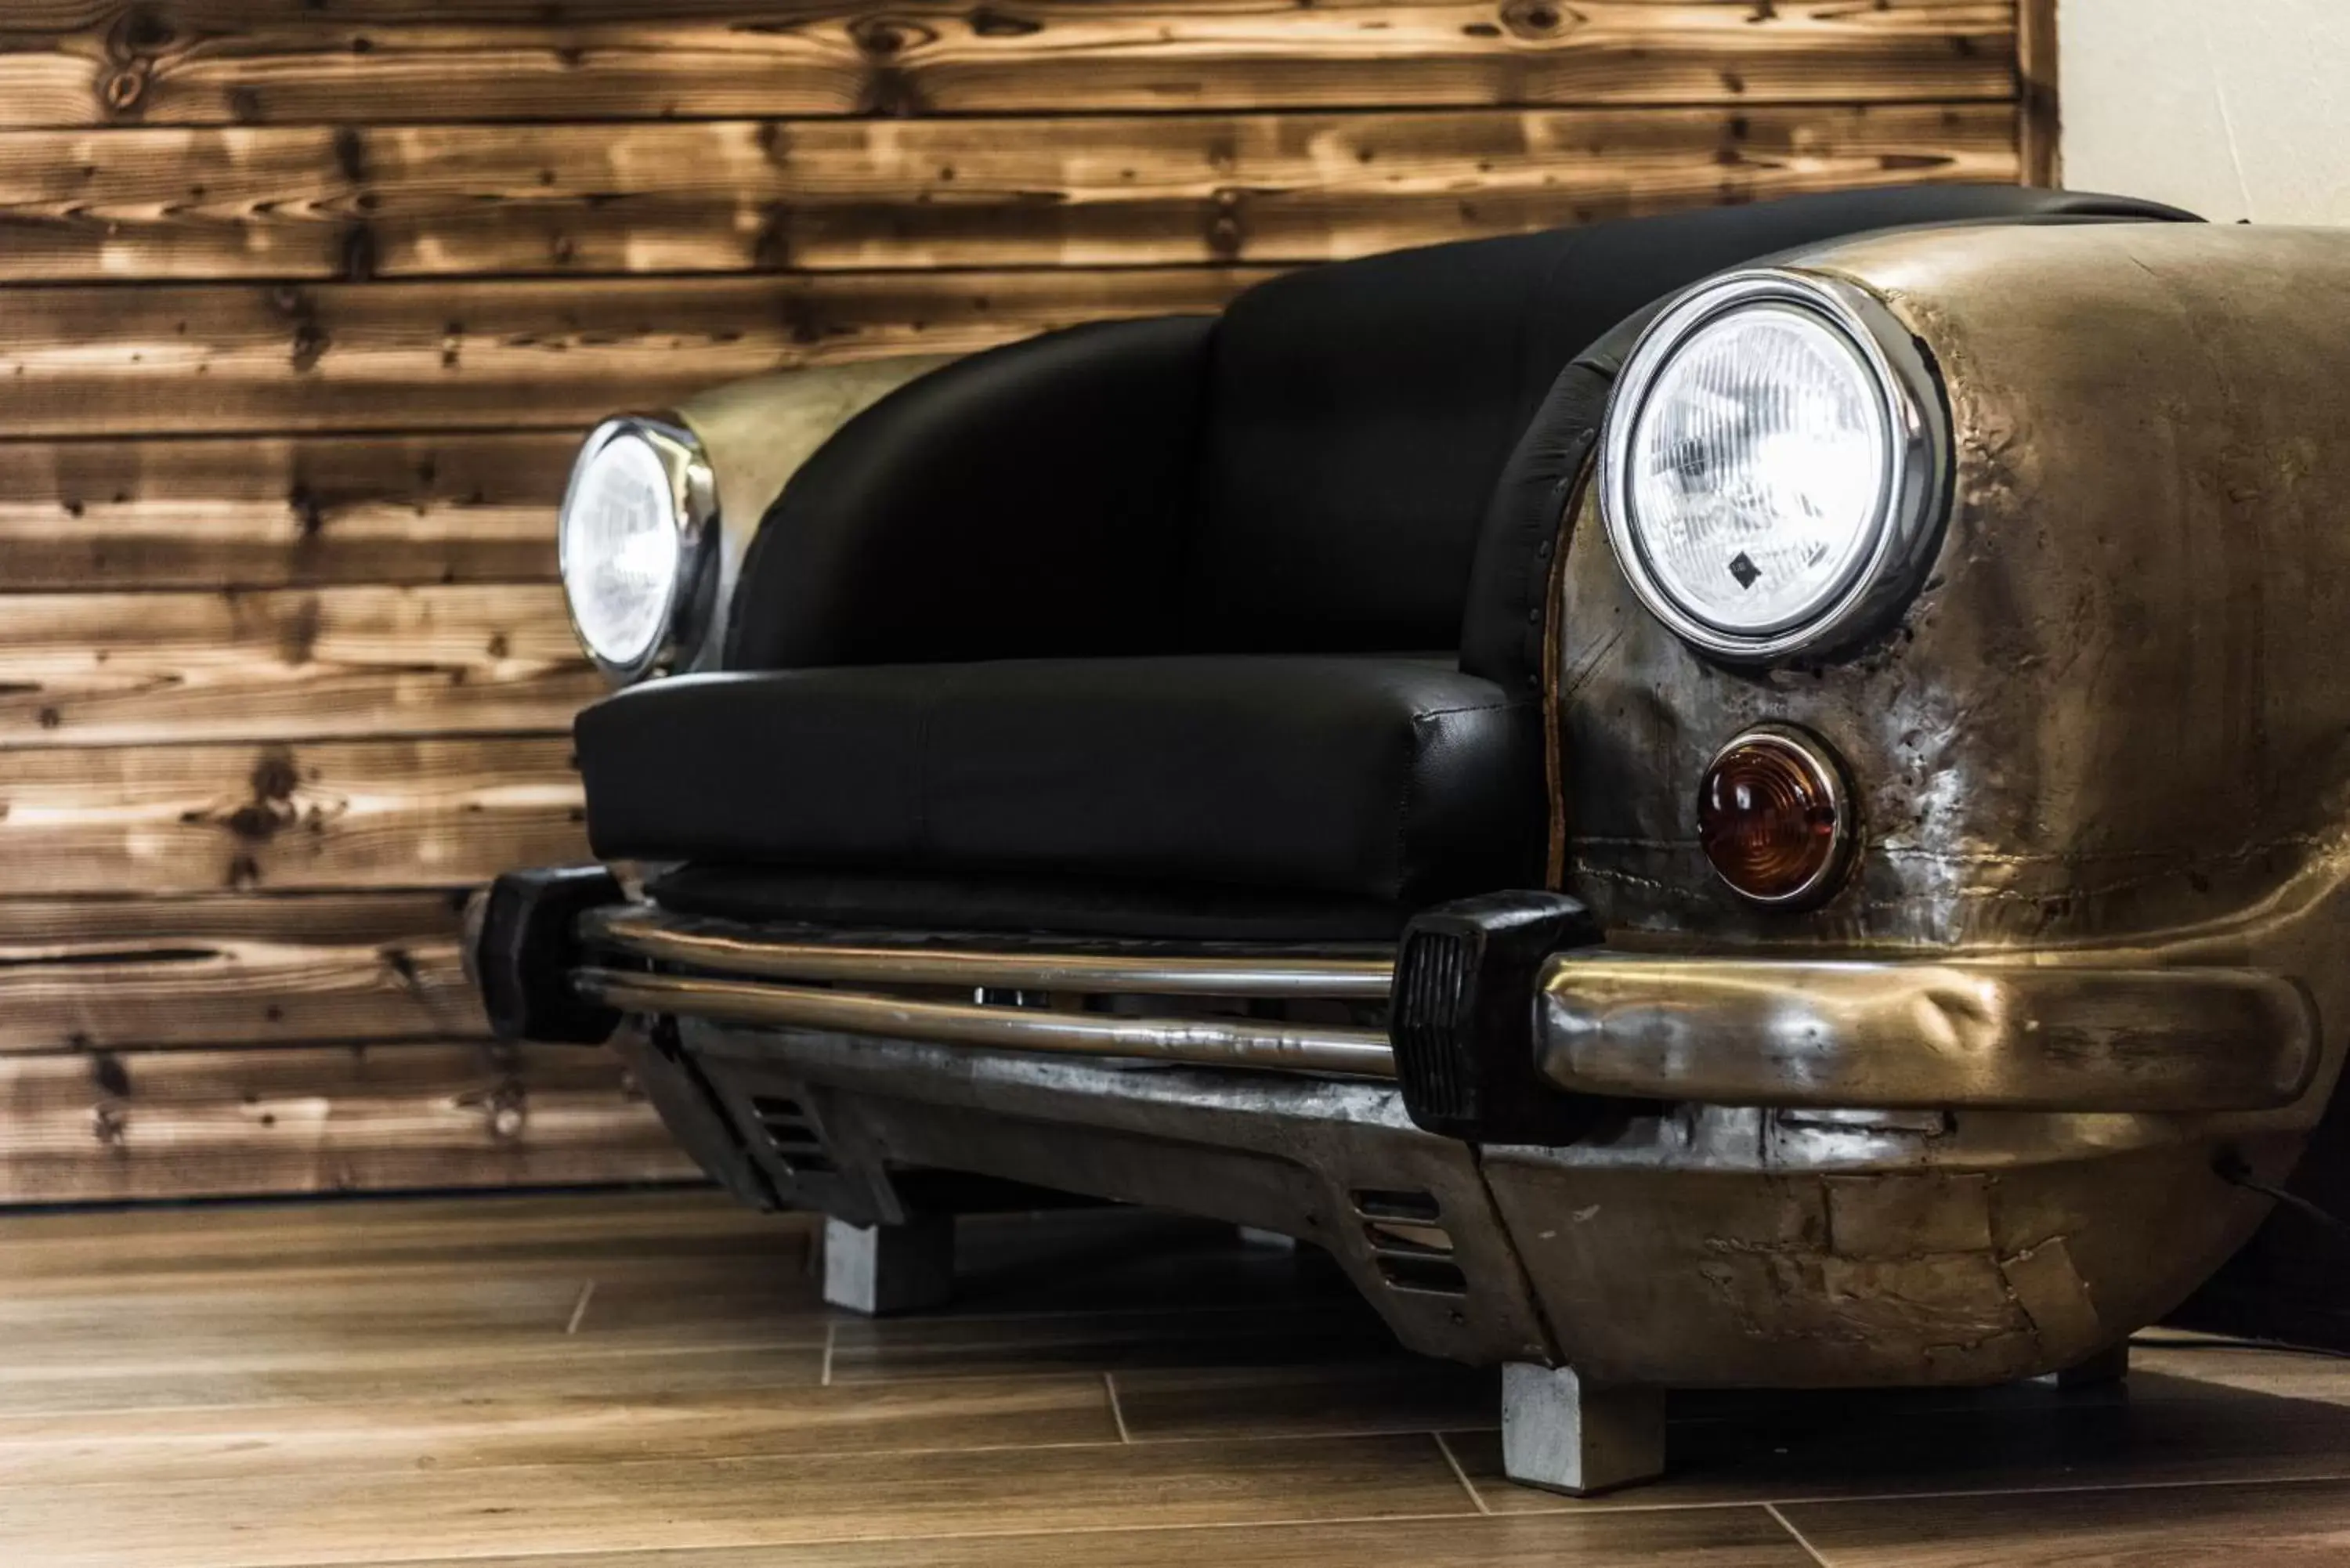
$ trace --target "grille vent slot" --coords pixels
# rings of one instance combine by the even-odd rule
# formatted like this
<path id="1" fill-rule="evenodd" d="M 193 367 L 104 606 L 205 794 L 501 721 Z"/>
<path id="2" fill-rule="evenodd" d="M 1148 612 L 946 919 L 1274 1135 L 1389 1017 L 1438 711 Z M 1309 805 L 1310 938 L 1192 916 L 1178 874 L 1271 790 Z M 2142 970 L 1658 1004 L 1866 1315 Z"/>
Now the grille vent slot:
<path id="1" fill-rule="evenodd" d="M 1441 1207 L 1432 1194 L 1422 1191 L 1357 1189 L 1350 1194 L 1363 1237 L 1385 1282 L 1392 1289 L 1447 1296 L 1466 1296 L 1466 1277 L 1454 1258 L 1454 1242 L 1441 1222 Z"/>
<path id="2" fill-rule="evenodd" d="M 760 1129 L 772 1150 L 794 1175 L 828 1175 L 837 1173 L 837 1166 L 826 1151 L 821 1134 L 804 1106 L 795 1099 L 772 1096 L 754 1096 L 750 1102 Z"/>
<path id="3" fill-rule="evenodd" d="M 1423 929 L 1412 932 L 1400 956 L 1391 1029 L 1399 1067 L 1409 1101 L 1425 1117 L 1474 1119 L 1477 1097 L 1461 1049 L 1470 1002 L 1471 954 L 1469 939 L 1453 931 Z"/>

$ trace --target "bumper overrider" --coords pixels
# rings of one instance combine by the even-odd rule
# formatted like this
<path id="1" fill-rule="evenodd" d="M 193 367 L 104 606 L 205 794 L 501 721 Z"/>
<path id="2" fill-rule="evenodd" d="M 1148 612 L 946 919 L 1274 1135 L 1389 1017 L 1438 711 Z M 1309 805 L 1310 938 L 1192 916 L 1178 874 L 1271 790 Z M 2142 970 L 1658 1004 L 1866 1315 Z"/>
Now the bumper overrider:
<path id="1" fill-rule="evenodd" d="M 2320 1058 L 2314 1006 L 2292 979 L 2241 967 L 2165 967 L 2085 951 L 1991 961 L 1699 956 L 1611 950 L 1572 899 L 1540 893 L 1471 899 L 1418 918 L 1396 950 L 870 935 L 732 925 L 629 901 L 604 870 L 510 874 L 479 902 L 468 952 L 500 1033 L 619 1044 L 668 1122 L 715 1177 L 759 1203 L 814 1206 L 856 1224 L 892 1223 L 958 1200 L 947 1172 L 1180 1209 L 1304 1237 L 1328 1248 L 1409 1345 L 1470 1361 L 1565 1364 L 1598 1384 L 1788 1386 L 1994 1382 L 2078 1364 L 2168 1309 L 2243 1239 L 2263 1205 L 2213 1172 L 2223 1157 L 2270 1171 L 2289 1158 Z"/>

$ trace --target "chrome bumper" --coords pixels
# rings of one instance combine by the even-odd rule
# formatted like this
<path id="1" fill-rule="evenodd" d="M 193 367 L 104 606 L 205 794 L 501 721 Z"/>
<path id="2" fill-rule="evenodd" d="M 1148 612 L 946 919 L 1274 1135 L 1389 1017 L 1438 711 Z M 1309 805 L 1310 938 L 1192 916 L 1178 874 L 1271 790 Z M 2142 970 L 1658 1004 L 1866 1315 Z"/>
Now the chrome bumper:
<path id="1" fill-rule="evenodd" d="M 1568 1094 L 1765 1108 L 2056 1110 L 2085 1113 L 2221 1113 L 2272 1109 L 2294 1103 L 2308 1087 L 2321 1062 L 2315 1007 L 2295 981 L 2252 969 L 1893 960 L 1863 961 L 1645 955 L 1577 949 L 1544 965 L 1534 994 L 1534 1058 L 1543 1078 Z M 1395 960 L 1384 950 L 1164 952 L 1139 943 L 1082 950 L 783 939 L 747 927 L 627 905 L 591 911 L 579 923 L 581 948 L 606 960 L 574 971 L 570 982 L 583 998 L 617 1010 L 939 1044 L 1388 1079 L 1398 1070 L 1386 1031 L 1370 1023 L 1179 1010 L 1177 1004 L 1330 1002 L 1373 1010 L 1388 997 Z M 650 961 L 669 972 L 612 967 L 611 959 Z M 978 1000 L 1014 994 L 1022 1005 Z"/>
<path id="2" fill-rule="evenodd" d="M 556 978 L 604 1005 L 661 1016 L 659 1026 L 619 1035 L 639 1084 L 704 1168 L 753 1202 L 819 1208 L 860 1224 L 898 1220 L 939 1200 L 927 1180 L 962 1175 L 1170 1207 L 1313 1239 L 1332 1253 L 1407 1345 L 1469 1361 L 1565 1363 L 1604 1382 L 1733 1386 L 1991 1382 L 2072 1364 L 2168 1309 L 2251 1232 L 2265 1205 L 2213 1173 L 2222 1153 L 2280 1179 L 2301 1147 L 2301 1109 L 2271 1116 L 2008 1114 L 2016 1106 L 2274 1106 L 2310 1076 L 2314 1011 L 2291 982 L 2239 969 L 1737 961 L 1567 950 L 1519 979 L 1539 1067 L 1596 1111 L 1585 1136 L 1551 1143 L 1465 1142 L 1413 1125 L 1379 1022 L 1392 958 L 1374 951 L 1169 950 L 1149 944 L 808 939 L 626 905 L 586 914 Z M 1892 1109 L 1932 1096 L 1932 1115 Z"/>
<path id="3" fill-rule="evenodd" d="M 580 919 L 582 948 L 690 968 L 692 973 L 651 973 L 594 966 L 575 970 L 570 981 L 581 997 L 619 1011 L 697 1017 L 738 1025 L 796 1028 L 961 1046 L 1383 1078 L 1394 1076 L 1393 1054 L 1382 1029 L 1253 1016 L 1149 1015 L 1091 1005 L 1108 998 L 1193 999 L 1285 1003 L 1311 1000 L 1384 1003 L 1393 960 L 1383 952 L 1164 953 L 1133 944 L 1087 952 L 963 948 L 919 940 L 884 945 L 774 938 L 751 928 L 637 906 L 591 911 Z M 1011 994 L 1015 1002 L 982 1002 L 986 993 Z"/>
<path id="4" fill-rule="evenodd" d="M 806 1029 L 948 1045 L 1375 1077 L 1393 1076 L 1393 1054 L 1383 1034 L 1372 1031 L 1275 1023 L 1118 1017 L 1019 1006 L 947 1002 L 747 981 L 586 969 L 574 972 L 574 986 L 588 1000 L 626 1012 L 691 1016 L 728 1023 Z"/>
<path id="5" fill-rule="evenodd" d="M 1539 981 L 1536 1056 L 1542 1075 L 1566 1092 L 1762 1107 L 1929 1109 L 1944 1107 L 2091 1112 L 2230 1112 L 2270 1109 L 2292 1104 L 2309 1087 L 2321 1060 L 2314 1003 L 2297 983 L 2257 970 L 2204 967 L 2162 969 L 1936 961 L 1819 961 L 1566 953 L 1551 960 Z"/>

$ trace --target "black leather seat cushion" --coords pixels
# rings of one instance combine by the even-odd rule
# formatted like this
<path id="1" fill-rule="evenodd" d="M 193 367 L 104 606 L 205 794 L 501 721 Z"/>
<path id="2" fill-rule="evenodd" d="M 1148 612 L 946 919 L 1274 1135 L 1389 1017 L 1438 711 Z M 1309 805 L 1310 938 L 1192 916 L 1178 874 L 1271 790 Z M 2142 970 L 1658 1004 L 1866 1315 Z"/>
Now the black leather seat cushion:
<path id="1" fill-rule="evenodd" d="M 582 713 L 576 726 L 593 846 L 598 857 L 874 870 L 993 872 L 1280 888 L 1405 904 L 1526 881 L 1538 875 L 1544 783 L 1538 711 L 1438 657 L 1214 655 L 830 668 L 677 678 L 628 690 Z"/>

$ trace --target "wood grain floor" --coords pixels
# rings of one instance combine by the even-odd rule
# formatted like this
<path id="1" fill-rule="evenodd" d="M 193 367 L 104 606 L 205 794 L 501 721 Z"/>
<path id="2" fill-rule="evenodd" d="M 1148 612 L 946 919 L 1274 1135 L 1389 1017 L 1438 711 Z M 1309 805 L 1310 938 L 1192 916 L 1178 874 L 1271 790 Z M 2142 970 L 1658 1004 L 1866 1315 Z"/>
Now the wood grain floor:
<path id="1" fill-rule="evenodd" d="M 2350 1563 L 2350 1363 L 2186 1341 L 2141 1350 L 2126 1389 L 1677 1399 L 1670 1476 L 1658 1485 L 1583 1503 L 1514 1487 L 1501 1477 L 1492 1376 L 1406 1357 L 1317 1258 L 1247 1246 L 1222 1227 L 1117 1212 L 965 1222 L 961 1303 L 942 1314 L 877 1323 L 827 1312 L 816 1299 L 806 1222 L 755 1217 L 699 1192 L 23 1215 L 0 1219 L 0 1563 L 27 1568 L 513 1563 L 519 1568 L 1055 1568 L 1071 1563 L 1387 1568 L 1690 1563 L 1715 1568 Z"/>

